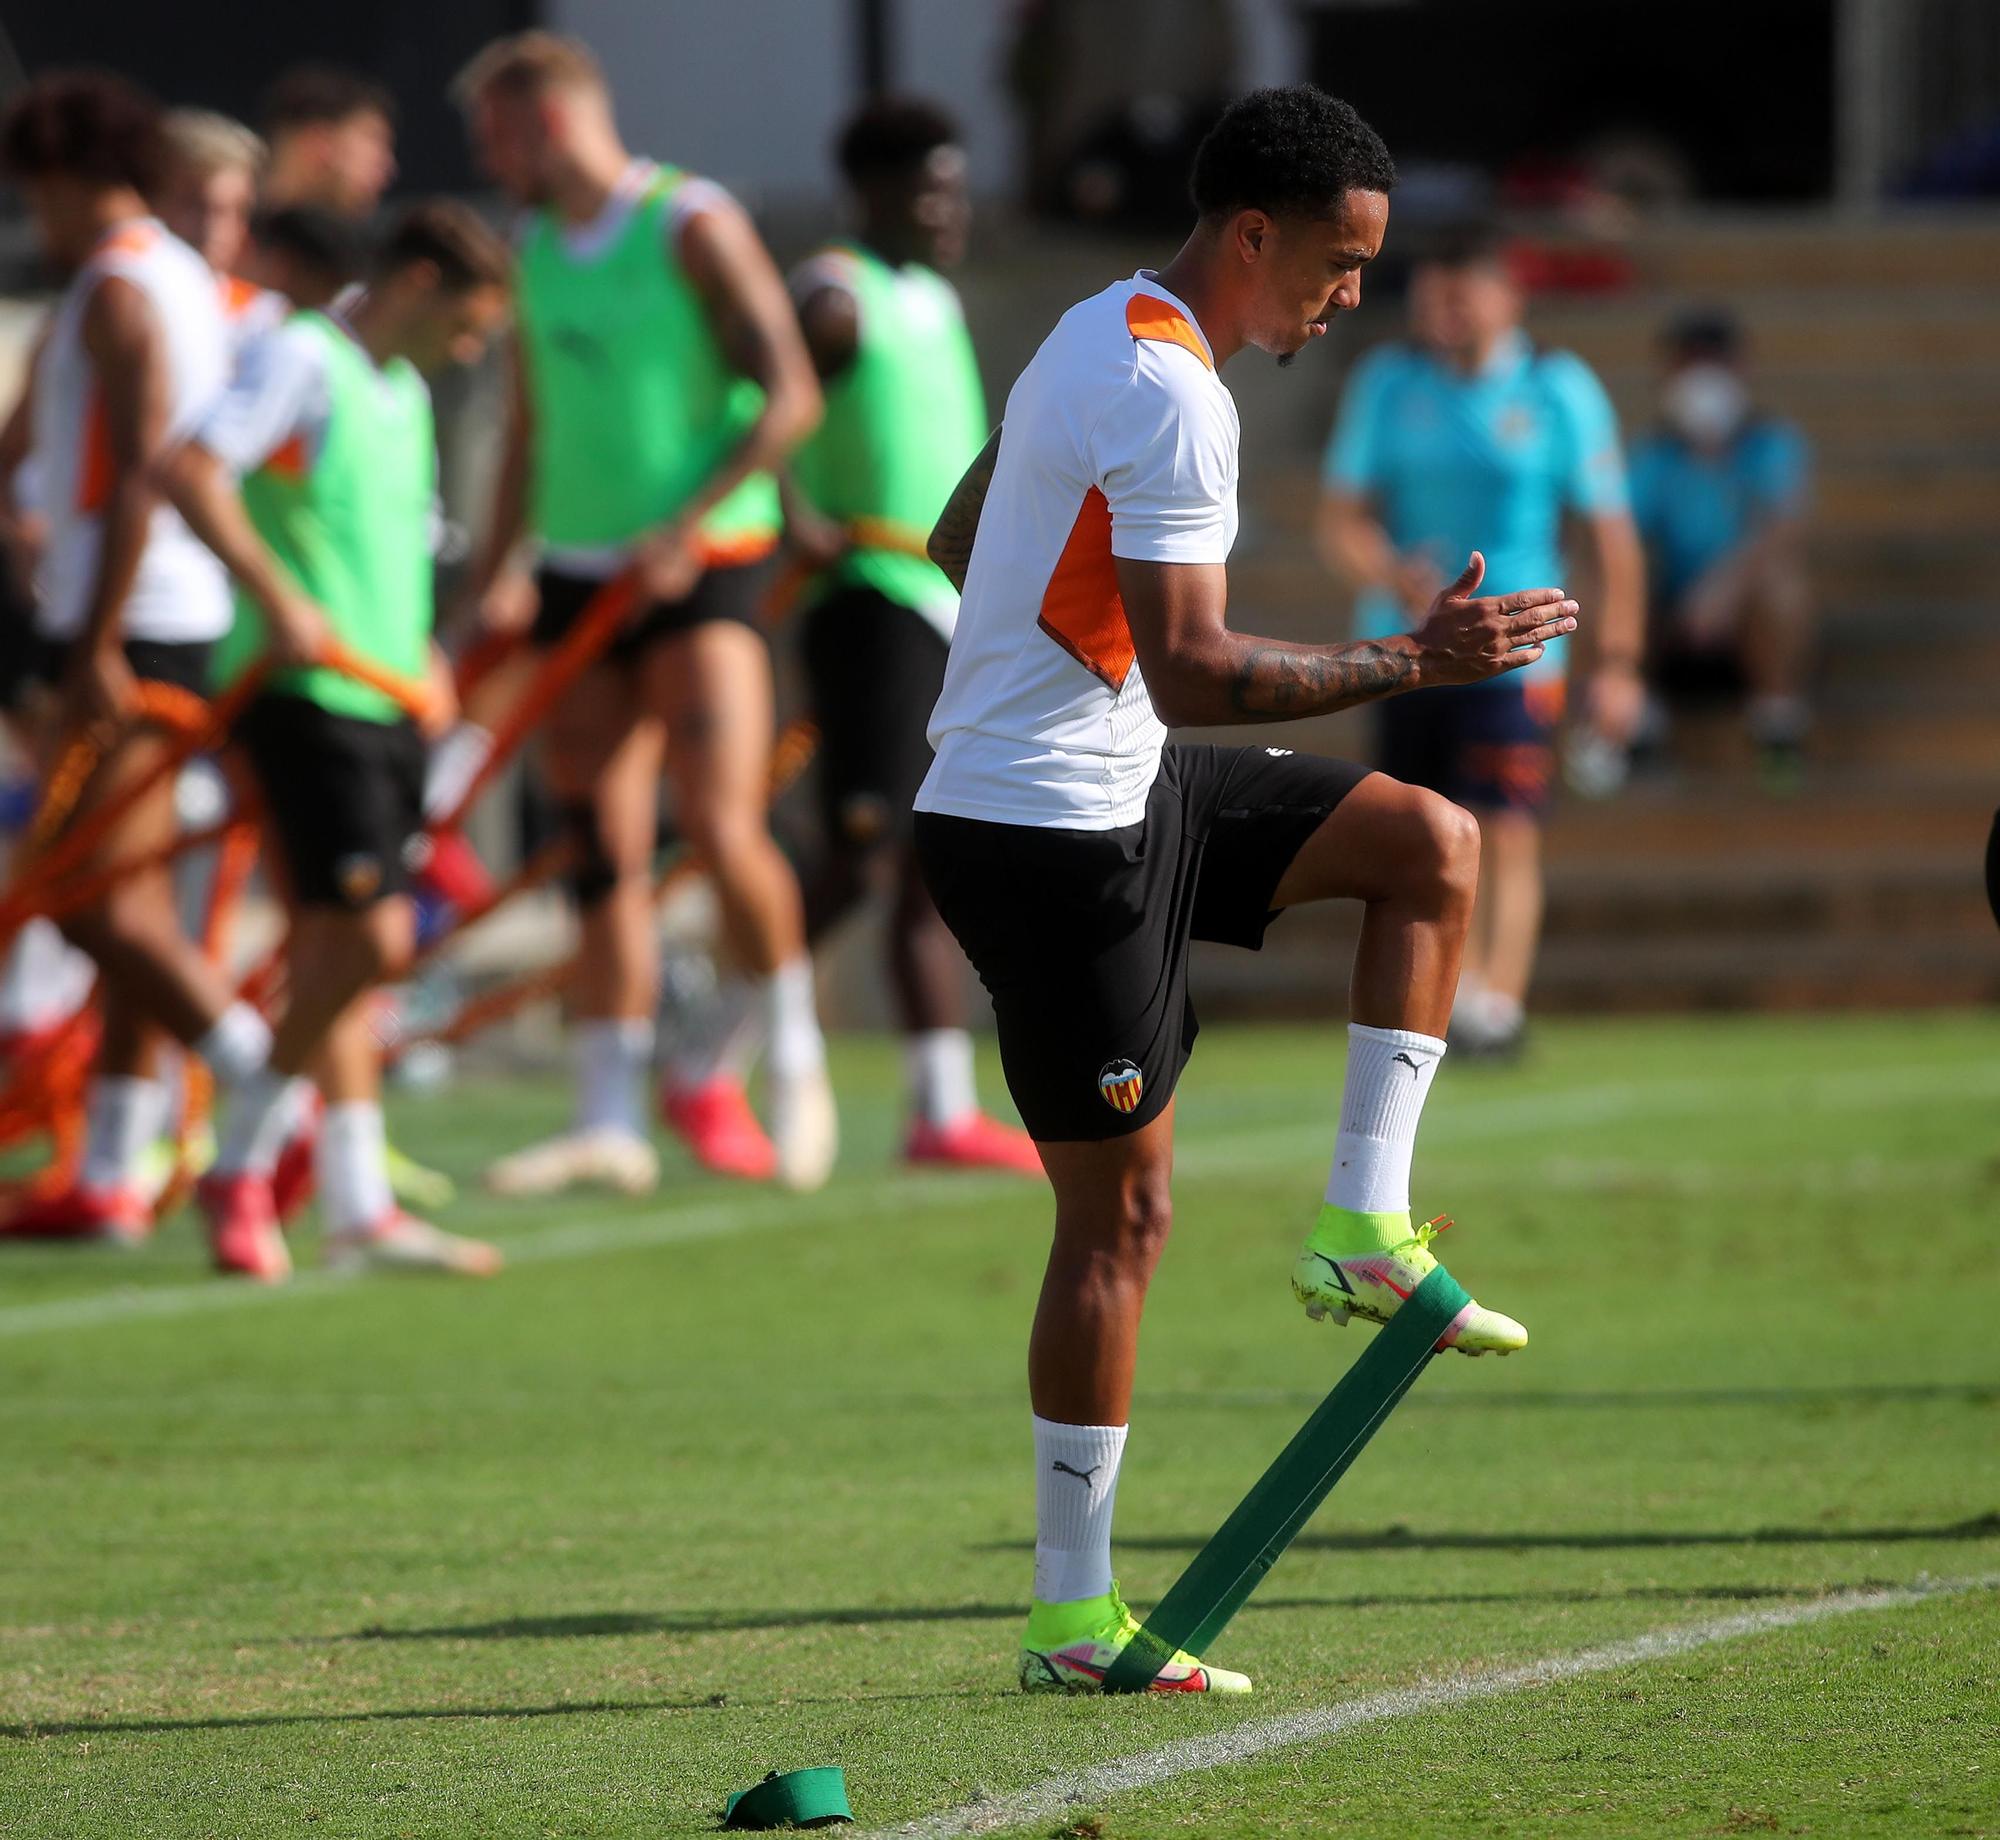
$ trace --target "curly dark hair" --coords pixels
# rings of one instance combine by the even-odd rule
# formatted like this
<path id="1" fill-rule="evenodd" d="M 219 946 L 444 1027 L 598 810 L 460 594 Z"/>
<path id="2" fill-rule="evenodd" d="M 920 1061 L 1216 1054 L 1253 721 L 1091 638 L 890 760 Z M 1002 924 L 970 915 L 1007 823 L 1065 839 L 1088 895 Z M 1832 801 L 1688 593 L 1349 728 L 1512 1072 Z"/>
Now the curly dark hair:
<path id="1" fill-rule="evenodd" d="M 0 117 L 0 169 L 17 181 L 64 175 L 107 186 L 128 185 L 144 192 L 157 176 L 164 151 L 161 108 L 147 92 L 112 72 L 95 69 L 49 72 L 25 86 Z"/>
<path id="2" fill-rule="evenodd" d="M 907 172 L 939 147 L 955 145 L 961 136 L 956 121 L 941 106 L 920 97 L 889 96 L 872 99 L 847 121 L 836 141 L 836 161 L 848 181 L 859 181 L 875 174 Z"/>
<path id="3" fill-rule="evenodd" d="M 1336 212 L 1348 191 L 1389 192 L 1396 181 L 1395 167 L 1385 145 L 1350 105 L 1308 84 L 1254 90 L 1232 103 L 1196 149 L 1190 191 L 1198 214 L 1210 218 L 1253 207 L 1276 216 L 1326 217 Z"/>

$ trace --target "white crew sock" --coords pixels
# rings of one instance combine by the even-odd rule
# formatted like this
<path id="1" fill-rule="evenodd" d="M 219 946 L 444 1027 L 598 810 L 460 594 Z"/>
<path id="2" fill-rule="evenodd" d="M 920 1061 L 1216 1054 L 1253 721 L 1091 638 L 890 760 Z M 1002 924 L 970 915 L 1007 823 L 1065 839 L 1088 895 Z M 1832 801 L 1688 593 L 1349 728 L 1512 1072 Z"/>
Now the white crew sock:
<path id="1" fill-rule="evenodd" d="M 146 1077 L 106 1076 L 92 1081 L 87 1102 L 86 1144 L 80 1174 L 80 1186 L 96 1190 L 140 1187 L 144 1154 L 159 1133 L 166 1110 L 167 1092 L 160 1082 Z"/>
<path id="2" fill-rule="evenodd" d="M 768 1063 L 771 1073 L 780 1078 L 807 1074 L 825 1065 L 824 1041 L 817 1016 L 811 959 L 803 955 L 771 974 L 764 984 L 769 1032 Z"/>
<path id="3" fill-rule="evenodd" d="M 940 1028 L 914 1032 L 905 1038 L 905 1067 L 912 1109 L 915 1115 L 933 1126 L 948 1127 L 973 1113 L 977 1108 L 973 1042 L 969 1031 L 958 1028 Z"/>
<path id="4" fill-rule="evenodd" d="M 764 991 L 760 985 L 737 976 L 722 980 L 709 1007 L 696 1024 L 676 1038 L 668 1056 L 671 1084 L 682 1089 L 699 1087 L 719 1078 L 744 1085 L 765 1039 Z"/>
<path id="5" fill-rule="evenodd" d="M 0 965 L 0 1032 L 23 1034 L 49 1027 L 71 1015 L 87 997 L 96 970 L 89 959 L 68 944 L 52 921 L 38 916 L 24 923 Z"/>
<path id="6" fill-rule="evenodd" d="M 577 1130 L 614 1130 L 634 1137 L 643 1135 L 644 1095 L 654 1047 L 654 1024 L 647 1018 L 596 1019 L 572 1025 L 571 1037 L 575 1091 L 574 1124 Z"/>
<path id="7" fill-rule="evenodd" d="M 423 811 L 427 820 L 435 820 L 454 808 L 492 751 L 493 736 L 476 722 L 461 721 L 435 746 L 429 757 L 423 794 Z"/>
<path id="8" fill-rule="evenodd" d="M 1037 1525 L 1034 1596 L 1039 1603 L 1061 1603 L 1101 1596 L 1112 1588 L 1110 1541 L 1116 1486 L 1127 1433 L 1125 1426 L 1089 1426 L 1050 1422 L 1037 1415 L 1032 1418 L 1037 1477 Z"/>
<path id="9" fill-rule="evenodd" d="M 1348 1063 L 1339 1132 L 1325 1197 L 1330 1205 L 1359 1213 L 1395 1213 L 1408 1211 L 1410 1170 L 1416 1133 L 1427 1094 L 1447 1045 L 1440 1039 L 1412 1031 L 1383 1030 L 1350 1023 Z"/>
<path id="10" fill-rule="evenodd" d="M 262 1016 L 252 1007 L 240 1000 L 232 1002 L 209 1032 L 194 1045 L 194 1052 L 200 1056 L 224 1087 L 240 1088 L 266 1068 L 272 1045 L 272 1032 Z"/>
<path id="11" fill-rule="evenodd" d="M 312 1082 L 302 1077 L 288 1077 L 266 1066 L 232 1089 L 215 1167 L 217 1174 L 270 1176 L 285 1142 L 302 1118 L 313 1094 Z"/>
<path id="12" fill-rule="evenodd" d="M 359 1234 L 372 1228 L 393 1212 L 395 1205 L 388 1169 L 385 1128 L 381 1106 L 373 1101 L 348 1101 L 328 1107 L 323 1117 L 316 1152 L 317 1193 L 323 1226 L 332 1234 Z"/>

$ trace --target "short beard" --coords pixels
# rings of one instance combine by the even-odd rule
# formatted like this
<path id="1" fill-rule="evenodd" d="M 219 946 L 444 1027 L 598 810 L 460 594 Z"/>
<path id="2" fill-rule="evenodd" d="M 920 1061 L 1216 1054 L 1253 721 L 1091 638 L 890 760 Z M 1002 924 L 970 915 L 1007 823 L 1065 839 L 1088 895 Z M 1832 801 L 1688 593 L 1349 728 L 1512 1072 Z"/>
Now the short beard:
<path id="1" fill-rule="evenodd" d="M 1303 348 L 1280 354 L 1275 358 L 1276 365 L 1280 370 L 1292 368 L 1302 352 Z"/>

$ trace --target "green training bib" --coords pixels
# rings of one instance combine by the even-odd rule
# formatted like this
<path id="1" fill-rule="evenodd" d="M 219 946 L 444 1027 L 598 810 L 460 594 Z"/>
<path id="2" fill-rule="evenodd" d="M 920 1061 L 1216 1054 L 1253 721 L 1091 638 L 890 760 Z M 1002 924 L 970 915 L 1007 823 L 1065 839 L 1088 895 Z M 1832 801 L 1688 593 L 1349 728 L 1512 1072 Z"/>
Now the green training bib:
<path id="1" fill-rule="evenodd" d="M 827 386 L 824 422 L 793 456 L 793 474 L 802 492 L 821 513 L 841 523 L 877 518 L 926 538 L 959 479 L 989 435 L 982 384 L 957 294 L 943 278 L 919 263 L 894 267 L 860 246 L 842 244 L 824 253 L 857 301 L 858 347 L 854 362 Z M 957 601 L 948 579 L 923 557 L 863 547 L 849 554 L 815 586 L 818 594 L 849 582 L 865 584 L 906 605 L 950 618 Z"/>
<path id="2" fill-rule="evenodd" d="M 691 498 L 742 439 L 763 408 L 763 390 L 731 369 L 669 239 L 673 202 L 687 175 L 663 166 L 607 246 L 584 257 L 570 252 L 552 215 L 536 215 L 521 248 L 518 311 L 535 427 L 531 506 L 534 531 L 549 545 L 585 548 L 620 546 L 668 518 Z M 743 482 L 703 520 L 702 531 L 720 544 L 774 536 L 780 523 L 776 481 L 760 473 Z"/>
<path id="3" fill-rule="evenodd" d="M 431 535 L 436 479 L 435 440 L 429 394 L 414 367 L 400 358 L 379 369 L 351 336 L 319 312 L 297 313 L 288 324 L 311 335 L 322 348 L 329 395 L 329 418 L 319 453 L 310 457 L 289 443 L 241 481 L 242 500 L 260 537 L 308 595 L 324 610 L 337 637 L 358 654 L 403 677 L 420 678 L 426 670 L 434 615 Z M 381 722 L 400 721 L 405 713 L 387 696 L 328 669 L 310 668 L 281 672 L 269 687 L 306 698 L 335 713 Z M 225 687 L 262 654 L 267 641 L 264 615 L 239 591 L 232 629 L 216 650 L 214 680 Z"/>

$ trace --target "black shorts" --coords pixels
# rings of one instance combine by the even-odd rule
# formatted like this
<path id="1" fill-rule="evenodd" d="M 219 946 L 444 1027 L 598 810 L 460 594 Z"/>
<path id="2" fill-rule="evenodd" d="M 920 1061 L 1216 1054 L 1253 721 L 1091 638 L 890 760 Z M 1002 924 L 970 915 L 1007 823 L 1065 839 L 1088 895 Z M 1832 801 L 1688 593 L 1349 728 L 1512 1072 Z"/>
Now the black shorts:
<path id="1" fill-rule="evenodd" d="M 1547 806 L 1555 765 L 1555 739 L 1562 713 L 1564 682 L 1560 677 L 1525 681 L 1515 677 L 1482 684 L 1439 687 L 1383 700 L 1377 711 L 1378 767 L 1390 777 L 1431 790 L 1474 811 L 1508 811 L 1538 816 Z"/>
<path id="2" fill-rule="evenodd" d="M 1169 745 L 1164 751 L 1142 822 L 1109 831 L 1044 830 L 918 812 L 914 823 L 918 855 L 931 895 L 992 996 L 1008 1088 L 1031 1136 L 1043 1142 L 1101 1140 L 1127 1134 L 1156 1117 L 1171 1097 L 1198 1030 L 1186 979 L 1190 939 L 1257 949 L 1272 918 L 1271 896 L 1302 845 L 1369 771 L 1352 763 L 1278 749 Z"/>
<path id="3" fill-rule="evenodd" d="M 760 613 L 774 570 L 768 559 L 745 563 L 716 564 L 707 568 L 687 595 L 675 601 L 648 601 L 635 610 L 603 656 L 627 662 L 656 642 L 718 619 L 760 627 Z M 530 638 L 537 648 L 552 649 L 566 636 L 605 582 L 545 567 L 536 574 L 539 602 Z"/>
<path id="4" fill-rule="evenodd" d="M 872 587 L 856 584 L 838 588 L 807 610 L 800 648 L 815 721 L 820 731 L 819 781 L 822 809 L 829 836 L 856 844 L 907 834 L 912 803 L 931 762 L 926 727 L 942 687 L 947 651 L 945 639 L 922 615 Z"/>
<path id="5" fill-rule="evenodd" d="M 242 717 L 235 734 L 250 760 L 282 848 L 293 896 L 302 904 L 362 910 L 407 888 L 410 849 L 421 831 L 426 751 L 421 735 L 409 721 L 377 722 L 331 712 L 303 697 L 274 693 L 258 697 Z"/>
<path id="6" fill-rule="evenodd" d="M 122 647 L 127 662 L 139 680 L 170 685 L 206 699 L 210 693 L 210 665 L 213 646 L 211 641 L 173 642 L 128 638 Z M 26 680 L 49 689 L 60 685 L 80 640 L 47 638 L 37 635 L 25 660 Z"/>

